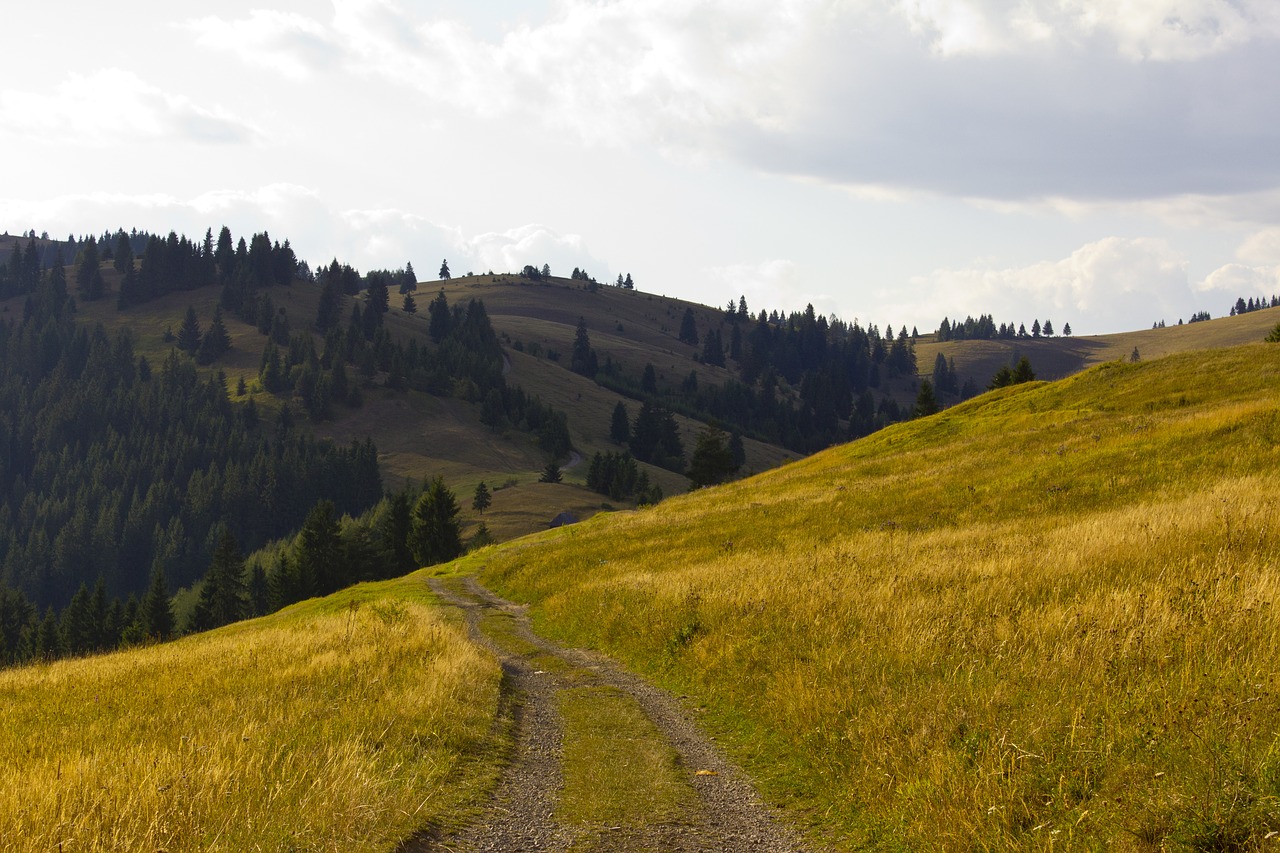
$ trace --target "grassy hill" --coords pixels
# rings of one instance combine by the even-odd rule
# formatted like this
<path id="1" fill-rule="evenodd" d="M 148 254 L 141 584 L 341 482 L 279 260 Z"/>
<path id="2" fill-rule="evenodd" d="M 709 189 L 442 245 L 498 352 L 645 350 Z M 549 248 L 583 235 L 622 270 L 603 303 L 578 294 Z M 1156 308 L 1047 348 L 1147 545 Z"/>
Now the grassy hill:
<path id="1" fill-rule="evenodd" d="M 467 641 L 465 629 L 433 607 L 421 576 L 387 583 L 363 585 L 259 619 L 160 646 L 0 672 L 0 848 L 9 851 L 86 850 L 389 850 L 422 826 L 469 807 L 493 784 L 500 747 L 498 664 Z"/>
<path id="2" fill-rule="evenodd" d="M 485 549 L 442 571 L 475 571 L 507 593 L 529 600 L 539 629 L 562 640 L 601 649 L 681 694 L 770 797 L 837 849 L 1255 849 L 1280 828 L 1280 541 L 1273 526 L 1280 515 L 1280 346 L 1259 344 L 1133 363 L 1109 362 L 1065 380 L 1012 387 L 742 481 Z M 0 846 L 36 850 L 106 838 L 116 847 L 388 849 L 416 827 L 457 818 L 491 784 L 500 735 L 496 666 L 430 605 L 420 574 L 399 581 L 365 586 L 175 644 L 0 673 Z"/>
<path id="3" fill-rule="evenodd" d="M 928 375 L 939 351 L 947 358 L 954 358 L 957 372 L 964 376 L 972 376 L 980 388 L 984 389 L 991 376 L 1003 366 L 1025 354 L 1040 379 L 1057 379 L 1072 375 L 1088 367 L 1110 361 L 1129 360 L 1136 348 L 1140 358 L 1148 360 L 1178 353 L 1237 346 L 1262 340 L 1280 321 L 1280 307 L 1201 322 L 1099 336 L 1034 338 L 937 342 L 932 335 L 922 336 L 917 345 L 917 360 L 922 374 Z"/>
<path id="4" fill-rule="evenodd" d="M 1013 387 L 741 482 L 671 499 L 650 510 L 606 517 L 488 553 L 482 576 L 508 594 L 533 602 L 534 623 L 560 640 L 602 649 L 706 708 L 705 720 L 776 801 L 798 811 L 840 849 L 1043 849 L 1060 845 L 1133 849 L 1247 849 L 1280 827 L 1280 616 L 1280 543 L 1273 525 L 1280 516 L 1280 346 L 1260 344 L 1129 364 L 1110 362 L 1063 381 Z"/>

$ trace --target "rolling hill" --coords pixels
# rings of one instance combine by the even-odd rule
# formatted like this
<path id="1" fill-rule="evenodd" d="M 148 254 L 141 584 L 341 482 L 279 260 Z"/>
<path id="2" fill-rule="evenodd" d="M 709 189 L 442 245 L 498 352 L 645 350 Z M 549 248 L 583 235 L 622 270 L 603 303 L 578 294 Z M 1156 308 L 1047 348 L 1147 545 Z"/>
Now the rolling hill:
<path id="1" fill-rule="evenodd" d="M 1254 849 L 1279 830 L 1280 630 L 1280 545 L 1273 526 L 1280 513 L 1280 345 L 1254 344 L 1129 363 L 1110 361 L 1063 380 L 1014 386 L 741 481 L 484 549 L 436 573 L 470 572 L 529 605 L 535 627 L 565 643 L 600 650 L 686 698 L 693 713 L 788 815 L 833 849 Z M 15 754 L 38 742 L 46 796 L 25 808 L 0 808 L 0 838 L 20 837 L 12 822 L 55 813 L 89 835 L 116 826 L 118 792 L 130 790 L 138 825 L 116 837 L 161 843 L 156 817 L 182 804 L 143 776 L 152 758 L 203 772 L 204 759 L 171 745 L 178 732 L 144 736 L 136 728 L 152 693 L 130 687 L 163 656 L 198 667 L 202 655 L 219 655 L 218 692 L 232 695 L 260 682 L 266 643 L 292 649 L 309 636 L 334 648 L 298 648 L 295 668 L 338 664 L 346 643 L 400 642 L 407 606 L 415 624 L 430 624 L 420 577 L 344 593 L 167 646 L 0 673 L 0 693 L 21 702 L 6 721 L 0 792 L 24 789 L 30 760 Z M 254 767 L 269 753 L 302 780 L 332 765 L 330 754 L 293 749 L 227 721 L 190 736 L 211 758 L 238 753 Z M 492 778 L 492 765 L 463 761 L 468 751 L 500 749 L 476 739 L 484 723 L 472 720 L 468 732 L 430 741 L 468 796 L 439 805 L 417 823 L 454 822 Z M 337 674 L 300 691 L 286 678 L 260 687 L 276 718 L 288 719 L 322 693 L 333 707 L 362 707 L 374 683 Z M 307 813 L 282 810 L 271 832 L 330 846 L 342 827 L 299 836 Z M 492 670 L 478 668 L 451 693 L 494 719 L 493 699 L 464 698 L 494 682 Z M 72 712 L 39 713 L 67 677 L 91 687 Z M 274 782 L 239 774 L 223 800 L 234 814 Z M 363 837 L 392 838 L 412 825 L 392 809 L 358 828 Z M 185 838 L 209 839 L 222 816 L 183 809 Z M 419 728 L 409 717 L 389 719 L 378 740 L 403 744 Z M 72 725 L 94 736 L 71 740 L 36 736 Z M 389 770 L 376 763 L 357 770 L 374 789 Z M 421 706 L 448 720 L 444 694 Z"/>

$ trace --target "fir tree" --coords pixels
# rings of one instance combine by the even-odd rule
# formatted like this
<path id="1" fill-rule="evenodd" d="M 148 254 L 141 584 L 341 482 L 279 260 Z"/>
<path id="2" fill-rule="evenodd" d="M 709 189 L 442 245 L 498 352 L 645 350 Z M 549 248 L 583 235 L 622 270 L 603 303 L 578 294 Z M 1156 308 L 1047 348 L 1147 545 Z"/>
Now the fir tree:
<path id="1" fill-rule="evenodd" d="M 138 619 L 144 637 L 161 641 L 170 639 L 174 632 L 175 621 L 163 566 L 158 563 L 153 569 L 150 584 L 140 606 Z"/>
<path id="2" fill-rule="evenodd" d="M 925 417 L 937 413 L 939 408 L 933 389 L 932 383 L 928 380 L 921 380 L 913 413 L 914 417 Z"/>
<path id="3" fill-rule="evenodd" d="M 177 336 L 177 345 L 179 349 L 193 355 L 198 351 L 202 338 L 200 326 L 194 307 L 188 306 L 184 319 Z"/>
<path id="4" fill-rule="evenodd" d="M 478 484 L 475 490 L 472 503 L 472 508 L 482 514 L 491 505 L 492 501 L 491 495 L 485 482 L 481 480 Z"/>
<path id="5" fill-rule="evenodd" d="M 613 442 L 620 445 L 626 445 L 630 438 L 630 424 L 626 407 L 623 401 L 618 401 L 614 408 L 611 419 L 610 437 Z"/>
<path id="6" fill-rule="evenodd" d="M 235 539 L 230 530 L 224 527 L 203 582 L 200 596 L 190 618 L 190 631 L 205 631 L 237 621 L 244 617 L 246 609 L 246 597 L 243 573 L 244 568 L 243 559 Z"/>
<path id="7" fill-rule="evenodd" d="M 707 425 L 699 434 L 687 473 L 692 488 L 698 488 L 721 483 L 728 479 L 737 468 L 732 455 L 727 445 L 725 433 L 714 425 Z"/>
<path id="8" fill-rule="evenodd" d="M 411 548 L 420 566 L 433 565 L 453 559 L 462 553 L 461 530 L 457 519 L 458 509 L 455 497 L 445 484 L 442 478 L 437 476 L 422 494 L 414 508 L 411 536 Z"/>
<path id="9" fill-rule="evenodd" d="M 539 478 L 538 482 L 543 483 L 558 484 L 562 482 L 562 471 L 557 463 L 553 458 L 545 467 Z"/>

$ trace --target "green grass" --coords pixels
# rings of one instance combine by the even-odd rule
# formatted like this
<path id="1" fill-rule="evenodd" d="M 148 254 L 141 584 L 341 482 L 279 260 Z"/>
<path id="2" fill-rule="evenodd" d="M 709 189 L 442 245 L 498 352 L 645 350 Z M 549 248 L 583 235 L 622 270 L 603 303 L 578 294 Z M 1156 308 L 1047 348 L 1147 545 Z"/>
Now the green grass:
<path id="1" fill-rule="evenodd" d="M 1280 587 L 1280 407 L 1280 346 L 1256 345 L 1131 364 L 1109 363 L 1064 381 L 1011 388 L 745 481 L 670 500 L 650 510 L 601 518 L 488 553 L 483 576 L 511 596 L 532 602 L 535 624 L 564 642 L 600 648 L 708 708 L 707 723 L 773 799 L 846 849 L 1039 849 L 1056 846 L 1207 850 L 1256 845 L 1280 826 L 1280 619 L 1274 611 Z"/>
<path id="2" fill-rule="evenodd" d="M 0 848 L 7 850 L 392 850 L 411 833 L 433 824 L 454 825 L 481 801 L 496 779 L 501 727 L 496 725 L 500 673 L 495 662 L 469 644 L 458 619 L 434 608 L 420 574 L 397 581 L 362 585 L 258 619 L 164 645 L 0 672 Z"/>
<path id="3" fill-rule="evenodd" d="M 636 827 L 685 820 L 697 799 L 677 755 L 632 697 L 611 687 L 587 686 L 562 690 L 558 695 L 559 707 L 564 723 L 564 786 L 555 812 L 558 820 L 591 832 L 620 827 Z"/>

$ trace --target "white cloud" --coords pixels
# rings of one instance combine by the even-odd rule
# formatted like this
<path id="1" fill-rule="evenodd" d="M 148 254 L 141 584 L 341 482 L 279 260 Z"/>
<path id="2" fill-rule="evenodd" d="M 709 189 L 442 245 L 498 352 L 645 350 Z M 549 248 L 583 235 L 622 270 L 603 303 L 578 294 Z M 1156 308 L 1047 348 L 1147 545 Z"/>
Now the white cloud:
<path id="1" fill-rule="evenodd" d="M 1230 297 L 1242 297 L 1247 299 L 1258 296 L 1270 296 L 1280 293 L 1280 265 L 1264 266 L 1253 266 L 1231 263 L 1214 270 L 1201 282 L 1197 284 L 1197 290 L 1207 293 L 1221 294 Z"/>
<path id="2" fill-rule="evenodd" d="M 531 224 L 502 232 L 488 232 L 466 239 L 463 244 L 465 254 L 475 266 L 474 272 L 494 271 L 498 272 L 522 270 L 525 265 L 543 266 L 548 264 L 555 275 L 567 277 L 575 266 L 583 269 L 604 283 L 609 282 L 605 264 L 592 256 L 586 248 L 582 236 L 574 234 L 562 235 L 551 229 L 537 224 Z M 452 269 L 461 273 L 461 267 L 453 264 Z"/>
<path id="3" fill-rule="evenodd" d="M 1247 238 L 1237 251 L 1237 257 L 1246 262 L 1256 264 L 1280 264 L 1280 227 L 1272 227 L 1254 233 Z"/>
<path id="4" fill-rule="evenodd" d="M 897 7 L 916 33 L 929 40 L 932 51 L 941 56 L 986 55 L 1076 45 L 1091 39 L 1101 40 L 1117 54 L 1131 61 L 1179 61 L 1203 58 L 1261 38 L 1273 38 L 1280 34 L 1280 11 L 1271 0 L 1019 0 L 900 0 Z"/>
<path id="5" fill-rule="evenodd" d="M 1078 334 L 1141 328 L 1161 318 L 1171 322 L 1200 308 L 1189 276 L 1187 258 L 1164 241 L 1156 239 L 1108 237 L 1082 246 L 1066 258 L 1019 267 L 999 268 L 988 264 L 959 269 L 940 269 L 911 280 L 912 289 L 896 308 L 909 315 L 918 315 L 923 304 L 936 313 L 935 323 L 944 316 L 957 318 L 984 313 L 993 314 L 997 322 L 1029 322 L 1047 317 L 1057 323 L 1070 322 Z"/>
<path id="6" fill-rule="evenodd" d="M 317 71 L 333 65 L 342 56 L 342 48 L 328 27 L 302 14 L 256 9 L 250 12 L 247 19 L 227 21 L 214 17 L 205 17 L 189 21 L 179 26 L 195 34 L 198 45 L 231 53 L 245 63 L 271 69 L 297 80 L 306 79 Z"/>
<path id="7" fill-rule="evenodd" d="M 744 295 L 750 312 L 755 315 L 761 310 L 777 310 L 788 313 L 812 304 L 819 314 L 830 315 L 838 312 L 837 299 L 829 293 L 815 290 L 813 280 L 804 276 L 795 262 L 787 259 L 771 259 L 756 263 L 743 263 L 712 267 L 706 272 L 716 294 L 720 294 L 723 298 L 710 297 L 707 302 L 712 305 L 725 304 L 730 297 L 735 300 Z"/>
<path id="8" fill-rule="evenodd" d="M 236 22 L 207 17 L 193 24 L 205 45 L 301 74 L 336 44 L 342 69 L 415 90 L 429 112 L 440 105 L 604 144 L 657 146 L 670 152 L 737 159 L 751 167 L 839 185 L 1024 202 L 1051 199 L 1118 202 L 1201 195 L 1212 197 L 1280 186 L 1280 165 L 1271 154 L 1280 143 L 1273 82 L 1280 74 L 1280 4 L 1263 0 L 827 0 L 561 0 L 542 24 L 517 26 L 497 41 L 484 40 L 456 22 L 422 19 L 389 0 L 336 0 L 330 21 L 259 12 Z"/>
<path id="9" fill-rule="evenodd" d="M 129 71 L 108 68 L 87 75 L 73 72 L 50 93 L 26 92 L 9 89 L 0 93 L 0 133 L 51 143 L 70 143 L 95 147 L 151 141 L 181 140 L 200 143 L 248 143 L 262 135 L 254 126 L 219 107 L 199 104 L 184 96 L 168 94 Z"/>
<path id="10" fill-rule="evenodd" d="M 527 264 L 550 264 L 555 274 L 567 276 L 574 266 L 587 267 L 599 278 L 608 265 L 592 255 L 579 235 L 562 235 L 542 225 L 527 225 L 504 232 L 466 236 L 459 228 L 435 223 L 419 215 L 395 209 L 336 209 L 312 188 L 282 183 L 247 191 L 229 190 L 211 191 L 186 200 L 166 195 L 89 194 L 60 197 L 36 202 L 0 198 L 0 221 L 54 233 L 97 233 L 119 227 L 166 233 L 172 229 L 199 240 L 210 227 L 215 235 L 225 223 L 237 237 L 267 230 L 275 240 L 289 239 L 297 254 L 313 265 L 326 264 L 334 257 L 359 269 L 397 268 L 410 261 L 423 279 L 433 277 L 441 259 L 447 258 L 455 275 L 467 271 L 517 271 Z"/>

